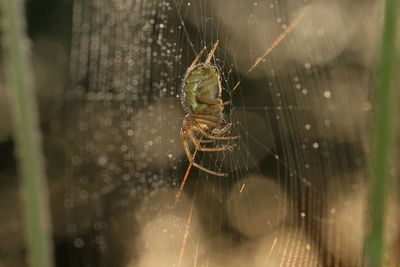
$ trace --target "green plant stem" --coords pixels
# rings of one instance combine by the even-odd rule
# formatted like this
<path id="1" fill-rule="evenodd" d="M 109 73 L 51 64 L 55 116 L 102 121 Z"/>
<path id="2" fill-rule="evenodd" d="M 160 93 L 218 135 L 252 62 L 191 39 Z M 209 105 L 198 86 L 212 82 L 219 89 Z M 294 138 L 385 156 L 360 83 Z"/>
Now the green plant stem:
<path id="1" fill-rule="evenodd" d="M 12 110 L 14 130 L 14 137 L 19 168 L 19 173 L 22 179 L 21 185 L 23 194 L 24 216 L 26 231 L 26 244 L 28 252 L 30 266 L 39 267 L 48 267 L 53 266 L 52 246 L 49 211 L 48 192 L 44 169 L 44 164 L 41 143 L 41 137 L 38 124 L 38 115 L 31 72 L 29 57 L 29 46 L 25 31 L 24 1 L 20 0 L 0 0 L 1 11 L 3 46 L 6 80 L 9 102 Z"/>
<path id="2" fill-rule="evenodd" d="M 372 137 L 371 182 L 370 181 L 369 216 L 368 226 L 369 232 L 365 241 L 366 253 L 366 260 L 367 266 L 376 267 L 383 265 L 384 242 L 384 223 L 386 203 L 386 198 L 389 192 L 390 180 L 390 161 L 392 141 L 393 121 L 393 99 L 395 99 L 395 91 L 392 87 L 392 80 L 394 72 L 396 53 L 395 47 L 398 4 L 399 0 L 385 0 L 385 9 L 382 41 L 380 55 L 380 59 L 377 71 L 376 82 L 376 96 L 374 124 L 374 133 Z"/>

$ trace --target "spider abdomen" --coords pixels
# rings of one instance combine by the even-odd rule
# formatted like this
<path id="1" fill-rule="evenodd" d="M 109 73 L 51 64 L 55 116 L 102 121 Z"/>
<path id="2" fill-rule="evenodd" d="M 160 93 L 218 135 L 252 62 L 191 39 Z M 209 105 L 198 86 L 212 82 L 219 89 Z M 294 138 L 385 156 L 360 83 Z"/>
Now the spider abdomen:
<path id="1" fill-rule="evenodd" d="M 187 72 L 183 82 L 182 94 L 182 104 L 192 113 L 201 113 L 205 111 L 209 108 L 210 104 L 198 99 L 200 98 L 212 99 L 212 100 L 220 98 L 221 92 L 220 78 L 219 75 L 218 70 L 216 67 L 209 64 L 199 64 Z"/>

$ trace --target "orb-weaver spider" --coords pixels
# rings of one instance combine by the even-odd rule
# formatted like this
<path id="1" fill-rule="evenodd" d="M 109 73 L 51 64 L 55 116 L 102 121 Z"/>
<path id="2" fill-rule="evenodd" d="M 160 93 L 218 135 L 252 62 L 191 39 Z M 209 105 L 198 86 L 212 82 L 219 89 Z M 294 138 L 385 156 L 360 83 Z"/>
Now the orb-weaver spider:
<path id="1" fill-rule="evenodd" d="M 183 82 L 181 90 L 181 98 L 182 104 L 187 114 L 184 119 L 180 133 L 185 152 L 190 163 L 188 171 L 192 165 L 203 171 L 216 176 L 227 176 L 227 174 L 210 170 L 193 161 L 197 151 L 224 151 L 233 149 L 235 145 L 229 145 L 206 148 L 201 145 L 201 143 L 209 143 L 213 140 L 227 140 L 238 139 L 240 136 L 221 136 L 230 130 L 232 123 L 225 123 L 223 111 L 224 107 L 229 102 L 223 102 L 221 95 L 222 90 L 218 68 L 210 63 L 213 56 L 218 45 L 218 39 L 213 46 L 204 63 L 197 63 L 204 52 L 205 48 L 201 50 L 187 70 Z M 189 140 L 195 147 L 195 152 L 192 154 L 189 147 Z M 198 139 L 195 134 L 200 134 L 204 139 Z"/>
<path id="2" fill-rule="evenodd" d="M 221 136 L 230 130 L 232 123 L 224 123 L 223 106 L 231 102 L 223 102 L 221 96 L 222 88 L 220 82 L 220 76 L 218 68 L 210 63 L 218 44 L 217 40 L 207 57 L 205 63 L 197 63 L 204 52 L 205 48 L 201 50 L 187 70 L 183 82 L 181 90 L 181 100 L 186 113 L 180 133 L 186 155 L 190 162 L 177 195 L 177 201 L 183 188 L 192 165 L 208 173 L 218 176 L 227 176 L 227 174 L 210 170 L 193 161 L 197 151 L 220 151 L 231 150 L 235 145 L 222 146 L 211 148 L 203 148 L 200 143 L 209 143 L 213 140 L 227 140 L 238 139 L 239 136 L 226 137 Z M 305 7 L 297 16 L 285 29 L 254 63 L 245 74 L 244 77 L 254 70 L 271 52 L 276 46 L 282 42 L 285 38 L 299 23 L 303 18 L 309 9 Z M 194 144 L 195 150 L 193 154 L 190 152 L 188 140 Z M 196 139 L 196 132 L 207 139 Z M 237 89 L 241 81 L 240 79 L 233 88 L 232 91 Z"/>

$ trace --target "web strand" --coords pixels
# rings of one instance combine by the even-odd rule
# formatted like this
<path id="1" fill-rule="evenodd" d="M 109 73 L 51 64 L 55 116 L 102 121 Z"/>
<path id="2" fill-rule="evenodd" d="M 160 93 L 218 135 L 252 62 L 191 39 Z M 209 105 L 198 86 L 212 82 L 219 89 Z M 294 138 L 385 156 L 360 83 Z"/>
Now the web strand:
<path id="1" fill-rule="evenodd" d="M 296 28 L 303 18 L 308 10 L 309 9 L 305 8 L 301 12 L 290 24 L 275 40 L 270 47 L 266 49 L 262 56 L 259 57 L 246 73 L 237 83 L 233 88 L 232 90 L 235 91 L 246 76 L 250 73 L 268 56 L 276 46 L 282 42 L 292 30 Z"/>

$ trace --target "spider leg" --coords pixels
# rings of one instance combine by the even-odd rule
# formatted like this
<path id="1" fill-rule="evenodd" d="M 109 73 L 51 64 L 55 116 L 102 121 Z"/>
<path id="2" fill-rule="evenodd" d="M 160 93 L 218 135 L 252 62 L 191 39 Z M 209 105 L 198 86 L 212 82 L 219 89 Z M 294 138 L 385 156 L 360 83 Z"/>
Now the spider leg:
<path id="1" fill-rule="evenodd" d="M 209 115 L 210 114 L 214 114 L 214 116 L 219 118 L 220 117 L 222 116 L 220 115 L 222 112 L 224 108 L 225 107 L 221 104 L 217 105 L 213 105 L 208 108 Z"/>
<path id="2" fill-rule="evenodd" d="M 216 147 L 212 148 L 205 148 L 201 146 L 198 139 L 197 140 L 193 133 L 193 130 L 189 128 L 186 133 L 186 134 L 195 146 L 197 151 L 206 151 L 210 152 L 215 151 L 224 151 L 229 150 L 236 146 L 236 144 L 231 145 L 227 146 Z"/>
<path id="3" fill-rule="evenodd" d="M 201 143 L 211 143 L 214 141 L 212 140 L 200 139 L 196 139 Z"/>
<path id="4" fill-rule="evenodd" d="M 211 115 L 192 115 L 188 118 L 194 120 L 191 120 L 198 124 L 201 123 L 203 123 L 209 126 L 216 127 L 212 130 L 212 134 L 214 134 L 221 135 L 225 133 L 231 128 L 232 124 L 233 123 L 229 123 L 224 126 L 223 127 L 222 129 L 217 127 L 218 125 L 213 122 L 217 120 L 217 118 L 215 116 Z"/>
<path id="5" fill-rule="evenodd" d="M 213 98 L 205 96 L 197 95 L 196 98 L 200 101 L 207 104 L 221 104 L 222 106 L 222 102 L 221 99 L 217 98 Z"/>
<path id="6" fill-rule="evenodd" d="M 217 128 L 219 126 L 217 122 L 215 122 L 204 119 L 199 118 L 199 119 L 196 118 L 191 121 L 193 125 L 196 124 L 200 127 L 203 128 L 202 124 L 203 124 L 210 128 Z"/>
<path id="7" fill-rule="evenodd" d="M 226 105 L 231 104 L 231 101 L 222 102 L 222 100 L 217 98 L 213 98 L 204 96 L 196 96 L 197 100 L 204 103 L 214 105 L 218 104 L 222 106 Z"/>
<path id="8" fill-rule="evenodd" d="M 220 147 L 208 148 L 201 147 L 201 148 L 197 150 L 201 151 L 209 152 L 220 151 L 224 151 L 234 149 L 232 148 L 236 147 L 236 144 L 234 144 L 232 145 L 224 146 Z"/>
<path id="9" fill-rule="evenodd" d="M 211 131 L 212 133 L 213 134 L 222 135 L 227 132 L 227 131 L 231 129 L 232 123 L 230 123 L 226 124 L 223 128 L 215 128 Z"/>
<path id="10" fill-rule="evenodd" d="M 203 49 L 201 49 L 200 53 L 195 57 L 192 63 L 189 67 L 188 70 L 191 70 L 195 65 L 196 67 L 196 65 L 200 58 L 206 50 L 206 49 L 204 46 Z"/>
<path id="11" fill-rule="evenodd" d="M 209 134 L 205 131 L 202 128 L 198 123 L 196 119 L 194 122 L 193 121 L 195 127 L 196 127 L 200 134 L 207 138 L 211 139 L 222 140 L 229 140 L 238 139 L 241 137 L 239 136 L 235 136 L 223 137 L 211 135 Z M 204 123 L 208 125 L 209 124 L 205 121 L 203 122 L 202 120 L 202 123 Z"/>
<path id="12" fill-rule="evenodd" d="M 194 158 L 191 153 L 189 147 L 188 140 L 187 142 L 185 135 L 186 137 L 186 133 L 184 129 L 182 129 L 180 133 L 181 138 L 184 148 L 184 150 L 189 161 L 190 162 L 192 163 L 194 159 Z"/>
<path id="13" fill-rule="evenodd" d="M 189 119 L 194 119 L 192 120 L 200 119 L 213 122 L 218 122 L 219 118 L 216 117 L 212 115 L 201 115 L 193 114 L 195 115 L 190 115 Z"/>
<path id="14" fill-rule="evenodd" d="M 205 64 L 209 64 L 214 54 L 219 42 L 219 40 L 217 40 L 214 44 L 205 62 L 204 62 Z"/>
<path id="15" fill-rule="evenodd" d="M 216 172 L 208 169 L 194 162 L 194 157 L 191 153 L 189 147 L 188 141 L 186 139 L 186 130 L 187 128 L 183 129 L 182 129 L 180 133 L 181 138 L 184 148 L 185 152 L 190 163 L 192 165 L 203 171 L 216 176 L 228 176 L 228 174 L 224 173 Z"/>
<path id="16" fill-rule="evenodd" d="M 192 165 L 198 168 L 203 171 L 208 173 L 212 175 L 224 177 L 228 176 L 228 174 L 226 173 L 222 173 L 213 171 L 203 167 L 203 166 L 200 165 L 194 162 L 193 161 Z"/>
<path id="17" fill-rule="evenodd" d="M 194 164 L 190 163 L 187 168 L 184 176 L 181 183 L 178 191 L 176 195 L 176 198 L 174 206 L 176 206 L 176 204 L 177 204 L 181 193 L 186 183 L 188 176 L 190 172 L 191 168 L 193 165 Z M 193 159 L 196 155 L 196 150 L 193 155 Z"/>
<path id="18" fill-rule="evenodd" d="M 191 70 L 197 63 L 201 56 L 205 51 L 205 46 L 199 53 L 189 67 L 188 70 Z"/>

